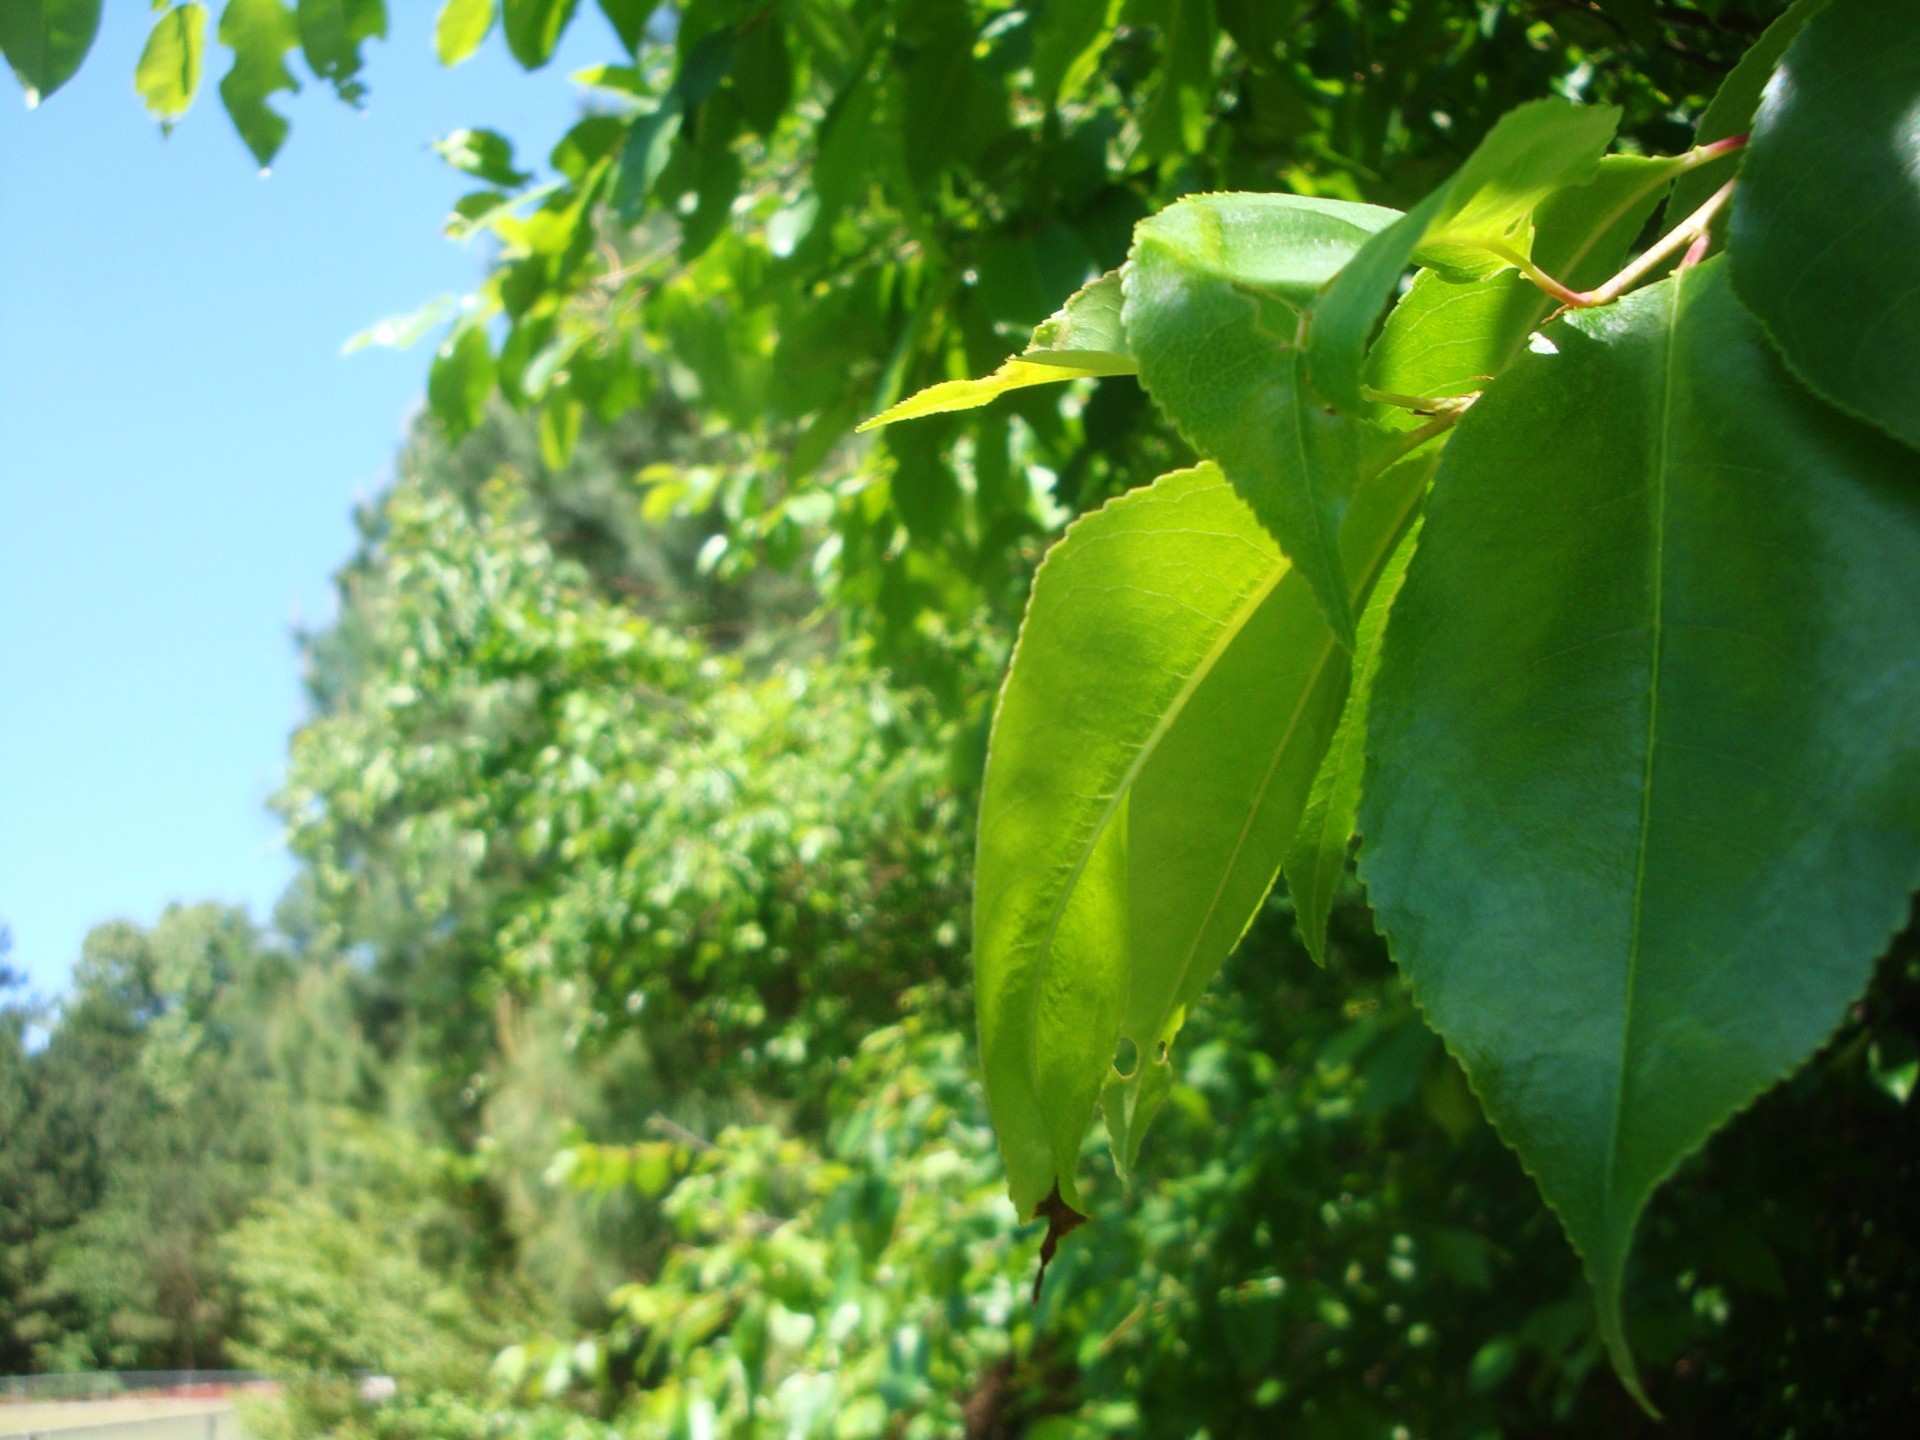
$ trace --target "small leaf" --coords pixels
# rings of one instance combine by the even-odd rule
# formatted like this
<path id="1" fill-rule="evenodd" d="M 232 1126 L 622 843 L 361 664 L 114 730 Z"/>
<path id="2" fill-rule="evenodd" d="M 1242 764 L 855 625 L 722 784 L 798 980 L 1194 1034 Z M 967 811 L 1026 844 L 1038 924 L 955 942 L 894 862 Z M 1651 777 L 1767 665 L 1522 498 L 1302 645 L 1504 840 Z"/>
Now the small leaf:
<path id="1" fill-rule="evenodd" d="M 433 143 L 433 149 L 454 169 L 472 175 L 493 185 L 510 188 L 521 186 L 531 179 L 530 175 L 515 168 L 513 164 L 513 145 L 505 137 L 491 130 L 462 129 L 453 132 L 444 139 Z"/>
<path id="2" fill-rule="evenodd" d="M 197 93 L 201 79 L 208 11 L 203 4 L 191 3 L 174 6 L 158 19 L 149 35 L 136 68 L 135 85 L 148 110 L 168 132 L 187 113 Z"/>
<path id="3" fill-rule="evenodd" d="M 437 19 L 435 31 L 436 54 L 443 66 L 452 67 L 471 57 L 477 50 L 493 27 L 496 17 L 496 0 L 444 0 Z"/>
<path id="4" fill-rule="evenodd" d="M 1620 1311 L 1623 1269 L 1638 1218 L 1653 1190 L 1712 1133 L 1818 1047 L 1864 988 L 1920 877 L 1920 500 L 1911 453 L 1819 402 L 1792 378 L 1729 287 L 1719 259 L 1549 330 L 1556 352 L 1523 355 L 1460 421 L 1438 470 L 1418 546 L 1394 609 L 1372 695 L 1360 869 L 1383 931 L 1424 1010 L 1561 1220 L 1594 1285 L 1602 1334 L 1616 1367 L 1638 1393 Z"/>
<path id="5" fill-rule="evenodd" d="M 1108 1114 L 1119 1163 L 1130 1168 L 1147 1120 L 1167 1086 L 1167 1046 L 1269 890 L 1344 702 L 1350 667 L 1305 583 L 1213 465 L 1172 473 L 1076 522 L 1041 567 L 995 718 L 982 800 L 975 912 L 977 1005 L 988 1093 L 1016 1207 L 1031 1216 L 1051 1194 L 1081 1209 L 1074 1172 L 1082 1138 L 1098 1101 Z M 1347 533 L 1350 571 L 1370 586 L 1412 518 L 1430 468 L 1419 455 L 1375 477 L 1356 500 Z M 1121 1038 L 1132 1044 L 1134 1069 L 1120 1076 L 1112 1065 Z"/>
<path id="6" fill-rule="evenodd" d="M 903 420 L 982 406 L 1015 389 L 1073 379 L 1126 375 L 1136 370 L 1120 324 L 1122 297 L 1119 271 L 1100 277 L 1072 295 L 1055 314 L 1035 328 L 1029 347 L 984 378 L 942 382 L 921 391 L 858 426 L 861 433 Z"/>
<path id="7" fill-rule="evenodd" d="M 285 55 L 300 41 L 294 15 L 281 0 L 229 0 L 218 25 L 218 39 L 233 51 L 233 64 L 219 86 L 222 100 L 241 137 L 262 168 L 270 165 L 288 133 L 289 122 L 266 103 L 277 91 L 297 92 L 299 87 L 285 62 Z"/>
<path id="8" fill-rule="evenodd" d="M 1806 22 L 1769 83 L 1755 123 L 1734 201 L 1729 247 L 1734 286 L 1801 377 L 1830 401 L 1920 448 L 1920 280 L 1913 263 L 1920 250 L 1920 0 L 1834 0 Z"/>
<path id="9" fill-rule="evenodd" d="M 1325 967 L 1327 934 L 1334 896 L 1345 873 L 1364 780 L 1368 703 L 1387 619 L 1417 539 L 1417 524 L 1394 551 L 1358 623 L 1353 682 L 1341 719 L 1312 784 L 1300 824 L 1283 865 L 1302 940 L 1315 964 Z"/>
<path id="10" fill-rule="evenodd" d="M 1448 267 L 1464 274 L 1490 273 L 1508 263 L 1502 255 L 1530 255 L 1534 209 L 1553 192 L 1590 179 L 1617 125 L 1620 112 L 1612 106 L 1581 107 L 1562 100 L 1540 100 L 1520 107 L 1501 118 L 1456 174 L 1395 224 L 1380 231 L 1331 282 L 1311 311 L 1308 357 L 1313 383 L 1334 404 L 1355 413 L 1366 406 L 1361 386 L 1364 357 L 1375 325 L 1417 251 L 1423 263 Z"/>
<path id="11" fill-rule="evenodd" d="M 677 97 L 670 93 L 654 109 L 637 114 L 630 124 L 613 187 L 612 204 L 622 223 L 632 226 L 643 217 L 653 189 L 666 168 L 682 124 L 682 109 Z"/>
<path id="12" fill-rule="evenodd" d="M 92 46 L 100 25 L 101 0 L 9 0 L 0 6 L 0 47 L 26 94 L 27 107 L 32 108 L 63 86 L 78 70 Z"/>
<path id="13" fill-rule="evenodd" d="M 630 55 L 636 54 L 644 36 L 648 18 L 656 7 L 656 0 L 598 0 L 599 8 Z"/>
<path id="14" fill-rule="evenodd" d="M 438 350 L 428 376 L 428 408 L 455 442 L 478 426 L 484 416 L 485 404 L 495 385 L 496 368 L 484 327 L 476 322 L 459 325 Z"/>
<path id="15" fill-rule="evenodd" d="M 357 78 L 362 67 L 361 45 L 368 39 L 386 36 L 385 0 L 297 0 L 297 23 L 304 56 L 314 75 L 332 84 L 340 98 L 356 104 L 364 95 L 364 87 Z"/>
<path id="16" fill-rule="evenodd" d="M 1507 367 L 1556 305 L 1550 297 L 1514 269 L 1462 282 L 1434 270 L 1422 270 L 1394 309 L 1368 357 L 1367 384 L 1376 391 L 1405 397 L 1440 398 L 1480 391 Z M 1601 161 L 1593 181 L 1549 195 L 1536 210 L 1533 260 L 1544 270 L 1577 290 L 1596 286 L 1615 274 L 1672 179 L 1687 169 L 1683 157 L 1653 158 L 1610 154 Z"/>
<path id="17" fill-rule="evenodd" d="M 579 0 L 501 0 L 503 26 L 511 52 L 524 70 L 536 70 L 550 61 L 561 37 L 574 15 Z"/>
<path id="18" fill-rule="evenodd" d="M 1338 562 L 1342 518 L 1367 450 L 1385 435 L 1377 426 L 1329 412 L 1304 382 L 1304 355 L 1297 343 L 1306 304 L 1374 234 L 1398 220 L 1395 211 L 1299 196 L 1225 194 L 1185 200 L 1140 223 L 1124 277 L 1126 330 L 1147 391 L 1198 453 L 1217 461 L 1317 595 L 1335 631 L 1349 647 L 1355 634 L 1349 587 Z"/>
<path id="19" fill-rule="evenodd" d="M 1698 145 L 1749 133 L 1764 89 L 1783 54 L 1810 17 L 1826 6 L 1830 0 L 1796 0 L 1745 52 L 1724 80 L 1698 121 L 1694 142 Z M 1666 211 L 1666 224 L 1669 228 L 1689 216 L 1732 176 L 1740 158 L 1737 152 L 1692 170 L 1677 181 Z"/>

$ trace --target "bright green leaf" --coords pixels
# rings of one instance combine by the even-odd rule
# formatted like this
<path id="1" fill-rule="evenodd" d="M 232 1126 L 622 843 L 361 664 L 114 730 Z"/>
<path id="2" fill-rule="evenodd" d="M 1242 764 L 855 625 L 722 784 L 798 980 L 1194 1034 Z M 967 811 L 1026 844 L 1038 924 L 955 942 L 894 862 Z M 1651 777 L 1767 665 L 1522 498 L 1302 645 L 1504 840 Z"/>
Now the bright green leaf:
<path id="1" fill-rule="evenodd" d="M 1735 195 L 1730 244 L 1734 286 L 1800 375 L 1834 403 L 1920 448 L 1920 175 L 1920 0 L 1836 0 L 1806 23 L 1767 86 Z"/>
<path id="2" fill-rule="evenodd" d="M 1146 389 L 1196 451 L 1218 462 L 1314 590 L 1342 642 L 1352 644 L 1355 623 L 1338 553 L 1341 520 L 1367 450 L 1384 434 L 1377 426 L 1328 411 L 1304 382 L 1304 354 L 1298 343 L 1304 310 L 1324 283 L 1397 214 L 1377 207 L 1287 195 L 1210 195 L 1183 201 L 1140 223 L 1124 278 L 1126 331 Z"/>
<path id="3" fill-rule="evenodd" d="M 1173 473 L 1077 522 L 1040 568 L 994 725 L 982 800 L 975 906 L 976 984 L 987 1089 L 1016 1207 L 1031 1216 L 1056 1192 L 1067 1207 L 1080 1204 L 1074 1170 L 1082 1136 L 1103 1091 L 1119 1161 L 1129 1166 L 1164 1079 L 1167 1044 L 1269 890 L 1344 702 L 1350 669 L 1309 588 L 1214 466 Z M 1346 533 L 1351 572 L 1371 585 L 1411 519 L 1430 470 L 1424 455 L 1400 463 L 1363 488 Z M 1136 1063 L 1126 1078 L 1114 1074 L 1115 1047 L 1124 1036 Z"/>
<path id="4" fill-rule="evenodd" d="M 135 84 L 148 110 L 168 131 L 188 111 L 197 93 L 201 78 L 208 13 L 203 4 L 191 3 L 174 6 L 158 19 L 146 42 L 136 68 Z"/>
<path id="5" fill-rule="evenodd" d="M 525 70 L 539 69 L 549 62 L 577 7 L 578 0 L 501 0 L 503 26 L 511 53 Z"/>
<path id="6" fill-rule="evenodd" d="M 479 425 L 495 383 L 496 368 L 484 326 L 473 322 L 459 325 L 437 352 L 429 373 L 428 398 L 430 410 L 452 439 L 458 440 Z"/>
<path id="7" fill-rule="evenodd" d="M 8 0 L 0 6 L 0 47 L 24 90 L 30 109 L 64 85 L 77 71 L 92 46 L 100 24 L 101 0 Z"/>
<path id="8" fill-rule="evenodd" d="M 903 420 L 982 406 L 1010 390 L 1071 379 L 1133 374 L 1135 369 L 1120 322 L 1122 299 L 1120 272 L 1110 272 L 1077 291 L 1055 314 L 1035 328 L 1029 347 L 983 378 L 943 382 L 921 391 L 858 426 L 862 432 Z"/>
<path id="9" fill-rule="evenodd" d="M 436 53 L 442 65 L 450 67 L 459 64 L 475 53 L 493 26 L 496 16 L 496 0 L 445 0 L 438 15 L 435 32 Z"/>
<path id="10" fill-rule="evenodd" d="M 1456 174 L 1399 221 L 1378 233 L 1331 283 L 1311 311 L 1308 356 L 1314 385 L 1330 400 L 1349 412 L 1363 410 L 1362 369 L 1372 331 L 1411 259 L 1470 273 L 1489 273 L 1507 262 L 1501 257 L 1530 255 L 1535 207 L 1555 191 L 1590 179 L 1617 126 L 1620 112 L 1611 106 L 1583 107 L 1552 98 L 1522 106 L 1501 118 Z"/>
<path id="11" fill-rule="evenodd" d="M 1378 393 L 1421 399 L 1462 395 L 1479 390 L 1505 370 L 1556 303 L 1519 272 L 1511 269 L 1464 282 L 1424 269 L 1390 315 L 1380 337 L 1368 354 L 1367 385 Z M 1615 274 L 1670 182 L 1688 167 L 1684 158 L 1604 157 L 1592 182 L 1554 193 L 1537 208 L 1533 259 L 1542 269 L 1577 290 L 1596 286 Z"/>
<path id="12" fill-rule="evenodd" d="M 1714 261 L 1547 331 L 1558 352 L 1525 355 L 1462 419 L 1437 474 L 1418 548 L 1393 613 L 1373 694 L 1360 865 L 1379 921 L 1420 1002 L 1583 1256 L 1615 1367 L 1633 1384 L 1621 1313 L 1622 1273 L 1637 1219 L 1652 1191 L 1714 1131 L 1818 1047 L 1862 990 L 1920 875 L 1920 498 L 1911 453 L 1818 402 L 1787 373 Z"/>
<path id="13" fill-rule="evenodd" d="M 218 39 L 233 51 L 233 64 L 219 86 L 224 105 L 241 137 L 262 167 L 269 166 L 288 133 L 289 122 L 266 102 L 275 92 L 297 92 L 299 87 L 285 62 L 285 55 L 300 42 L 295 17 L 283 0 L 229 0 L 218 25 Z"/>

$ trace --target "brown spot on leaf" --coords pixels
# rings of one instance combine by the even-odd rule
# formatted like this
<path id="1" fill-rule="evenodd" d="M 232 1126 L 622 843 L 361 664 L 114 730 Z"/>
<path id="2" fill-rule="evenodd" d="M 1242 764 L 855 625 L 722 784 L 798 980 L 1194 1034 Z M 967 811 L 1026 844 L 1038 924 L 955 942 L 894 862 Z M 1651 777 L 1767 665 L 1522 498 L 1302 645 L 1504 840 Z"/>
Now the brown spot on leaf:
<path id="1" fill-rule="evenodd" d="M 1049 1225 L 1040 1250 L 1040 1264 L 1032 1292 L 1033 1303 L 1038 1304 L 1046 1272 L 1057 1251 L 1060 1240 L 1087 1221 L 1088 1217 L 1063 1201 L 1057 1181 L 1048 1196 L 1036 1206 L 1032 1219 L 1046 1219 Z"/>

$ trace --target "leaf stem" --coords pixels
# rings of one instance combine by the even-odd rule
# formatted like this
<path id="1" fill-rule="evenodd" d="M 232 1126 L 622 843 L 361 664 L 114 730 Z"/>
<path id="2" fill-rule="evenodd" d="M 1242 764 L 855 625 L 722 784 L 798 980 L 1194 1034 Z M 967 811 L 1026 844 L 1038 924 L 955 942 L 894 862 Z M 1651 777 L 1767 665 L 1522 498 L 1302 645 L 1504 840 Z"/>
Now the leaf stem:
<path id="1" fill-rule="evenodd" d="M 1686 249 L 1691 257 L 1682 264 L 1692 264 L 1704 257 L 1704 242 L 1716 217 L 1733 193 L 1737 182 L 1730 179 L 1679 225 L 1613 277 L 1591 291 L 1574 291 L 1546 273 L 1524 256 L 1503 249 L 1499 252 L 1535 285 L 1569 309 L 1593 308 L 1614 302 L 1677 252 Z M 1693 247 L 1701 250 L 1699 256 L 1692 256 Z"/>

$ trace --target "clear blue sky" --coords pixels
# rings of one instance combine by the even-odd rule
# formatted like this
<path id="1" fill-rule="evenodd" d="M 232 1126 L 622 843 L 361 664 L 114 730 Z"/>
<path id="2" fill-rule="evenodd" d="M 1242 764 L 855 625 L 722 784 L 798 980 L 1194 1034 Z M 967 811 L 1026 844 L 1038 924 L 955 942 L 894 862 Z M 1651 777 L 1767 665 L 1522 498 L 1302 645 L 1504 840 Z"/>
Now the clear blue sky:
<path id="1" fill-rule="evenodd" d="M 0 79 L 0 918 L 15 934 L 13 960 L 45 995 L 59 992 L 88 927 L 115 916 L 149 923 L 169 901 L 211 898 L 246 904 L 264 920 L 292 869 L 267 806 L 303 705 L 291 626 L 331 614 L 330 576 L 352 546 L 351 504 L 386 483 L 405 424 L 423 391 L 429 348 L 340 355 L 342 341 L 374 321 L 475 282 L 482 258 L 444 239 L 439 222 L 465 185 L 426 146 L 460 125 L 491 125 L 542 157 L 578 112 L 569 70 L 615 58 L 617 43 L 594 7 L 584 7 L 555 63 L 530 77 L 513 66 L 498 35 L 468 64 L 443 72 L 431 54 L 432 5 L 393 4 L 393 36 L 370 47 L 371 101 L 357 114 L 312 83 L 288 103 L 294 132 L 264 180 L 217 104 L 218 55 L 193 112 L 164 142 L 131 89 L 147 6 L 113 3 L 83 73 L 31 114 L 8 76 Z"/>

